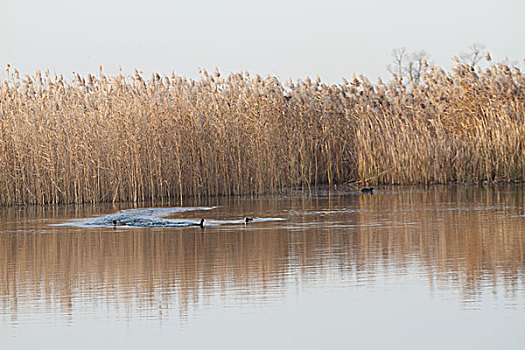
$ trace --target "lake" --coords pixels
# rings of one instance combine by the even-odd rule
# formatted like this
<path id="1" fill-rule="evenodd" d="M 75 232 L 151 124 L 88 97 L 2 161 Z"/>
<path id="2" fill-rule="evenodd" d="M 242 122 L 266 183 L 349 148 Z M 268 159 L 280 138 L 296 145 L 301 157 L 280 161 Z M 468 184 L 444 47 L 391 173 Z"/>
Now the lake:
<path id="1" fill-rule="evenodd" d="M 1 349 L 91 349 L 95 348 L 160 349 L 266 349 L 270 348 L 339 349 L 525 349 L 525 186 L 521 184 L 490 187 L 474 186 L 397 187 L 379 188 L 372 194 L 319 190 L 315 192 L 256 198 L 210 198 L 169 205 L 101 205 L 0 208 L 0 339 Z M 195 224 L 204 219 L 203 228 Z M 246 223 L 244 217 L 255 219 Z"/>

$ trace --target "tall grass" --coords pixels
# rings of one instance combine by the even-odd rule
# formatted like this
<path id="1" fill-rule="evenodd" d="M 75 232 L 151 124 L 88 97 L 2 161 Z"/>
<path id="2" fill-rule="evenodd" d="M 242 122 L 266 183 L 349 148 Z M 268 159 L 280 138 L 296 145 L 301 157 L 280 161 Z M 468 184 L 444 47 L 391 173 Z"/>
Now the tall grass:
<path id="1" fill-rule="evenodd" d="M 134 76 L 105 76 L 101 70 L 97 76 L 77 76 L 70 80 L 47 72 L 21 77 L 17 71 L 9 68 L 0 89 L 0 205 L 36 203 L 42 204 L 111 201 L 178 201 L 187 196 L 197 196 L 278 193 L 290 188 L 357 182 L 365 184 L 416 184 L 494 181 L 521 181 L 525 179 L 525 75 L 518 69 L 505 64 L 494 64 L 483 71 L 460 63 L 449 72 L 431 66 L 418 85 L 394 77 L 389 83 L 373 83 L 361 76 L 340 85 L 325 85 L 318 79 L 284 83 L 274 77 L 235 73 L 223 78 L 217 70 L 211 74 L 203 70 L 200 80 L 154 74 L 148 81 L 137 70 Z"/>

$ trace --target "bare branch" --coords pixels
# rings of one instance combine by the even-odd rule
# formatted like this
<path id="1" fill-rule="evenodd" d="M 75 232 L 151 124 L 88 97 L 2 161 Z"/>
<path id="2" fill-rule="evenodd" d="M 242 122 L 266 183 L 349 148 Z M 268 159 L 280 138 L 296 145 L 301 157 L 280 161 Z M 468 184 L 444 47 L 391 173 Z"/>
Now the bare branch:
<path id="1" fill-rule="evenodd" d="M 388 65 L 387 68 L 389 72 L 402 78 L 405 77 L 415 83 L 419 83 L 422 73 L 427 67 L 427 55 L 425 51 L 416 51 L 409 54 L 405 47 L 392 49 L 392 64 Z"/>
<path id="2" fill-rule="evenodd" d="M 393 74 L 397 75 L 401 77 L 404 75 L 404 64 L 407 57 L 407 51 L 405 47 L 399 47 L 401 48 L 397 48 L 393 49 L 391 54 L 392 56 L 392 64 L 387 66 L 388 71 Z"/>
<path id="3" fill-rule="evenodd" d="M 485 56 L 486 52 L 486 48 L 483 44 L 475 43 L 470 46 L 469 47 L 469 51 L 467 52 L 460 53 L 460 59 L 463 64 L 467 64 L 473 67 L 478 64 L 481 59 Z"/>

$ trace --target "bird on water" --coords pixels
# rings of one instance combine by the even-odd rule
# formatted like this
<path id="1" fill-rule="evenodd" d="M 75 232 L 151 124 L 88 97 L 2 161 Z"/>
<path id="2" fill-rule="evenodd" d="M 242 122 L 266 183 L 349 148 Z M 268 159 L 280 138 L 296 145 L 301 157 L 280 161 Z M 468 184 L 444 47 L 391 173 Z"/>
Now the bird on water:
<path id="1" fill-rule="evenodd" d="M 362 188 L 361 191 L 364 194 L 373 194 L 373 188 L 371 187 L 364 187 L 366 188 Z"/>
<path id="2" fill-rule="evenodd" d="M 115 220 L 113 220 L 112 223 L 114 227 L 118 226 L 122 226 L 126 225 L 125 223 Z"/>
<path id="3" fill-rule="evenodd" d="M 245 217 L 244 222 L 246 223 L 254 221 L 253 220 L 253 218 L 249 217 Z"/>
<path id="4" fill-rule="evenodd" d="M 202 228 L 204 227 L 204 219 L 201 219 L 199 223 L 191 223 L 192 226 L 198 226 Z"/>

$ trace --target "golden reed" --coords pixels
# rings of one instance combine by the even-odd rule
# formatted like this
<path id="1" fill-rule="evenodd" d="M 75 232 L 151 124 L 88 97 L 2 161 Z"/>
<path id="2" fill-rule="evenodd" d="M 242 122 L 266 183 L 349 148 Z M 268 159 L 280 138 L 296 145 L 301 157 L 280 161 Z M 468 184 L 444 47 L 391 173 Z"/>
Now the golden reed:
<path id="1" fill-rule="evenodd" d="M 316 185 L 355 182 L 366 184 L 417 184 L 495 181 L 523 181 L 525 177 L 525 75 L 517 68 L 499 62 L 482 71 L 459 63 L 449 73 L 432 65 L 417 85 L 395 77 L 388 83 L 373 83 L 361 76 L 340 85 L 327 85 L 307 78 L 301 82 L 284 84 L 274 77 L 252 76 L 248 73 L 236 73 L 223 78 L 217 70 L 213 75 L 203 71 L 200 80 L 155 74 L 147 81 L 136 71 L 134 76 L 89 75 L 85 78 L 79 75 L 70 81 L 47 72 L 21 78 L 16 70 L 9 69 L 0 89 L 0 205 L 41 204 L 113 201 L 168 201 L 190 196 L 278 193 L 290 188 L 309 188 Z"/>

